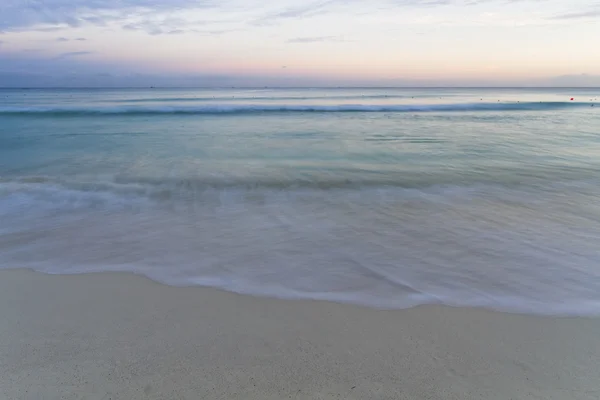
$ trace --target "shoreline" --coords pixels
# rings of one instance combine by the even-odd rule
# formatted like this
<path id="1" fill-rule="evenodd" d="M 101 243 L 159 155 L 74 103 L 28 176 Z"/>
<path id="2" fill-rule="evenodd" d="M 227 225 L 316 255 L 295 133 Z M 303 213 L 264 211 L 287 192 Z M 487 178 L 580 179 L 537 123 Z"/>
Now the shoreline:
<path id="1" fill-rule="evenodd" d="M 317 300 L 290 300 L 250 296 L 207 287 L 173 287 L 133 273 L 114 272 L 56 275 L 22 269 L 0 270 L 0 399 L 166 399 L 287 399 L 556 399 L 596 399 L 600 392 L 600 370 L 596 367 L 600 356 L 600 317 L 542 316 L 435 305 L 424 305 L 402 310 L 385 310 Z"/>

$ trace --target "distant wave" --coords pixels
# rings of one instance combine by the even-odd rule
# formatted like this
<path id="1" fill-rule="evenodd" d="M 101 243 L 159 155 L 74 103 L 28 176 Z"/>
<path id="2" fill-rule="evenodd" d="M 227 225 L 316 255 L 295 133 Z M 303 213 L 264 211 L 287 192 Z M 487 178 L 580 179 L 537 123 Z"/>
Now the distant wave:
<path id="1" fill-rule="evenodd" d="M 154 106 L 150 107 L 132 106 L 104 107 L 0 107 L 0 114 L 8 115 L 31 114 L 58 115 L 142 115 L 165 114 L 188 114 L 259 113 L 278 112 L 282 113 L 301 112 L 327 113 L 342 112 L 449 112 L 472 111 L 539 111 L 572 108 L 591 107 L 594 103 L 574 102 L 511 102 L 485 103 L 442 104 L 427 104 L 423 105 L 401 104 L 374 105 L 362 104 L 318 105 L 286 105 L 252 104 L 214 104 L 198 106 Z"/>
<path id="2" fill-rule="evenodd" d="M 228 96 L 218 95 L 220 96 L 176 97 L 157 97 L 122 99 L 113 101 L 117 103 L 141 103 L 164 102 L 191 102 L 222 101 L 239 100 L 262 101 L 313 100 L 347 100 L 370 99 L 397 99 L 420 98 L 439 98 L 439 95 L 409 95 L 387 94 L 361 95 L 356 94 L 352 95 L 332 95 L 280 96 L 267 96 L 263 95 L 253 96 L 236 96 L 232 95 Z M 444 94 L 443 97 L 453 96 L 454 95 Z"/>

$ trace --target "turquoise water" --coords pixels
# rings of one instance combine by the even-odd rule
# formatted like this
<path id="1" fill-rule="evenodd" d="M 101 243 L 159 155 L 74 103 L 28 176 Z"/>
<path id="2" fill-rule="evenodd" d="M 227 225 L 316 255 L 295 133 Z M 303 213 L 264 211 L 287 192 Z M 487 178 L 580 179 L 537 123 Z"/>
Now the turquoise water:
<path id="1" fill-rule="evenodd" d="M 171 285 L 207 285 L 244 293 L 290 298 L 324 299 L 385 308 L 403 308 L 426 303 L 488 307 L 502 310 L 548 314 L 600 315 L 600 89 L 234 89 L 0 90 L 0 268 L 31 268 L 50 273 L 77 273 L 97 271 L 131 271 Z"/>

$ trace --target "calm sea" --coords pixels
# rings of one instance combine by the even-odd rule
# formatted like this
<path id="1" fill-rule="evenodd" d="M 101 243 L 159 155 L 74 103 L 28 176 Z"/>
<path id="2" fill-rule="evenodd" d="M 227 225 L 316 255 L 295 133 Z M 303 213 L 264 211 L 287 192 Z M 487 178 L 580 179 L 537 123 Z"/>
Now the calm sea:
<path id="1" fill-rule="evenodd" d="M 27 268 L 61 274 L 101 271 L 131 271 L 171 285 L 202 285 L 258 295 L 331 300 L 385 308 L 403 308 L 426 303 L 487 307 L 510 311 L 550 314 L 600 315 L 600 89 L 174 89 L 64 90 L 0 90 L 0 268 Z"/>

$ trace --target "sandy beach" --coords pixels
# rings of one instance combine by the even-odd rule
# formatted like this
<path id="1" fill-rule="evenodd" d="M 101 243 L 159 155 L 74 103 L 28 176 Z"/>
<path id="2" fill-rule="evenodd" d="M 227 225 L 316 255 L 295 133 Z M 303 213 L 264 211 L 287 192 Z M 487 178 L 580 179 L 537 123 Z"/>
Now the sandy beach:
<path id="1" fill-rule="evenodd" d="M 57 399 L 421 399 L 597 399 L 600 395 L 600 320 L 584 318 L 555 318 L 499 313 L 484 310 L 426 306 L 405 310 L 383 311 L 333 303 L 255 298 L 199 287 L 178 288 L 163 285 L 135 275 L 114 273 L 62 276 L 41 274 L 26 270 L 0 270 L 0 399 Z"/>

